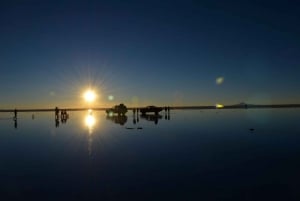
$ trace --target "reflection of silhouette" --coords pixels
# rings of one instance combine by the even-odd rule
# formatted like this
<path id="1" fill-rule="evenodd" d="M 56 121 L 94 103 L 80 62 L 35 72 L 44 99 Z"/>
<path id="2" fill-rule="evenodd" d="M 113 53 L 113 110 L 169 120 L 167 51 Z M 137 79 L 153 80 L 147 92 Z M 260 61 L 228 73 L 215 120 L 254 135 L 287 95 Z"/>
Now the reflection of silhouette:
<path id="1" fill-rule="evenodd" d="M 151 114 L 143 114 L 142 113 L 141 118 L 145 119 L 149 121 L 154 121 L 155 124 L 157 124 L 159 119 L 162 119 L 162 116 L 161 115 Z"/>
<path id="2" fill-rule="evenodd" d="M 57 106 L 55 109 L 55 126 L 58 127 L 59 127 L 60 122 L 61 120 L 61 123 L 65 124 L 69 118 L 69 115 L 66 110 L 61 110 L 61 113 L 59 117 L 59 111 L 60 111 Z"/>
<path id="3" fill-rule="evenodd" d="M 135 116 L 133 118 L 133 124 L 136 124 L 137 122 Z"/>
<path id="4" fill-rule="evenodd" d="M 17 122 L 17 118 L 14 118 L 14 127 L 16 130 L 18 126 Z"/>
<path id="5" fill-rule="evenodd" d="M 139 109 L 138 108 L 134 108 L 133 111 L 133 124 L 135 124 L 139 122 Z"/>
<path id="6" fill-rule="evenodd" d="M 163 109 L 164 108 L 153 106 L 146 106 L 148 107 L 141 108 L 140 111 L 142 114 L 143 115 L 145 115 L 147 113 L 155 113 L 157 116 Z"/>
<path id="7" fill-rule="evenodd" d="M 59 110 L 57 106 L 55 109 L 55 118 L 58 119 L 59 119 Z"/>
<path id="8" fill-rule="evenodd" d="M 135 124 L 139 122 L 139 109 L 137 108 L 133 108 L 133 124 Z"/>
<path id="9" fill-rule="evenodd" d="M 124 125 L 127 121 L 127 116 L 125 115 L 107 115 L 106 119 L 110 120 L 117 124 Z"/>
<path id="10" fill-rule="evenodd" d="M 17 109 L 15 109 L 14 112 L 14 118 L 17 119 Z"/>
<path id="11" fill-rule="evenodd" d="M 59 127 L 59 118 L 55 118 L 55 127 Z"/>
<path id="12" fill-rule="evenodd" d="M 165 120 L 170 120 L 170 107 L 169 106 L 165 106 L 164 108 L 165 112 Z"/>
<path id="13" fill-rule="evenodd" d="M 66 123 L 68 118 L 69 118 L 69 115 L 68 115 L 66 110 L 62 110 L 61 113 L 61 121 L 62 123 Z"/>
<path id="14" fill-rule="evenodd" d="M 14 109 L 14 115 L 13 119 L 14 123 L 14 127 L 16 130 L 18 126 L 17 121 L 17 109 Z"/>

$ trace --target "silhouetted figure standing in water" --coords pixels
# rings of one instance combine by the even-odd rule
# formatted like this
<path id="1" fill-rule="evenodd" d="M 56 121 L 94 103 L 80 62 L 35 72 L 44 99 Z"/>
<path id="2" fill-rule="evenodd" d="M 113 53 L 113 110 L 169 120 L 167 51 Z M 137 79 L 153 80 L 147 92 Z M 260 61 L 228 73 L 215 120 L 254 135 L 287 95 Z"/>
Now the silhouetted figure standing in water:
<path id="1" fill-rule="evenodd" d="M 17 109 L 15 109 L 14 112 L 14 119 L 13 117 L 14 123 L 14 127 L 16 130 L 18 126 L 17 123 Z"/>
<path id="2" fill-rule="evenodd" d="M 15 109 L 14 112 L 14 119 L 17 119 L 17 109 Z"/>
<path id="3" fill-rule="evenodd" d="M 165 112 L 165 120 L 170 120 L 170 107 L 169 106 L 165 106 L 164 108 Z"/>
<path id="4" fill-rule="evenodd" d="M 59 110 L 57 106 L 55 109 L 55 127 L 59 127 Z"/>
<path id="5" fill-rule="evenodd" d="M 57 106 L 55 109 L 55 118 L 59 119 L 59 110 Z"/>

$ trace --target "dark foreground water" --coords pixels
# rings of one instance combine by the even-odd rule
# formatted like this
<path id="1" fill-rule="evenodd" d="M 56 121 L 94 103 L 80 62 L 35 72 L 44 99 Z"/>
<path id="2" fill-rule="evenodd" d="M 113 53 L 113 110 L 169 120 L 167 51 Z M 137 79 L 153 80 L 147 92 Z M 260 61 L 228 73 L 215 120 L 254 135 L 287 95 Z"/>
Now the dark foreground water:
<path id="1" fill-rule="evenodd" d="M 172 111 L 166 117 L 163 111 L 158 119 L 153 116 L 134 118 L 130 111 L 127 118 L 108 118 L 103 111 L 83 112 L 72 112 L 66 123 L 56 122 L 53 113 L 19 113 L 17 122 L 12 119 L 12 114 L 0 113 L 0 200 L 187 200 L 300 200 L 300 109 L 251 109 L 247 110 L 214 110 Z"/>

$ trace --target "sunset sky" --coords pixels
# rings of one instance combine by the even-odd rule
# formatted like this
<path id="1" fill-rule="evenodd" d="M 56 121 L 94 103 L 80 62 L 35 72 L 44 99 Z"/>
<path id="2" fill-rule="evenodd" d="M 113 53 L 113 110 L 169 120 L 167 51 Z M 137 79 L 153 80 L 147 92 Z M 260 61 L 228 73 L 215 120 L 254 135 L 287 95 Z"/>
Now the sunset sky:
<path id="1" fill-rule="evenodd" d="M 98 96 L 94 106 L 107 106 L 122 102 L 129 106 L 162 105 L 197 105 L 236 104 L 241 102 L 266 104 L 283 103 L 300 103 L 300 18 L 299 5 L 290 1 L 248 1 L 219 0 L 187 1 L 120 1 L 37 1 L 9 0 L 0 2 L 0 108 L 53 107 L 57 106 L 68 107 L 78 107 L 87 105 L 82 98 L 84 91 L 89 88 L 97 91 Z"/>

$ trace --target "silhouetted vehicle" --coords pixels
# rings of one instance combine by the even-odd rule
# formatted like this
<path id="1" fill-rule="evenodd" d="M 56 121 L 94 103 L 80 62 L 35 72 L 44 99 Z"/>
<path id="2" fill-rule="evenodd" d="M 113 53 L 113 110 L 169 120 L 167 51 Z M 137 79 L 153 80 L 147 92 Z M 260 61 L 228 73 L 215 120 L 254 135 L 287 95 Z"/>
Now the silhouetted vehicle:
<path id="1" fill-rule="evenodd" d="M 126 106 L 123 104 L 119 104 L 121 105 L 117 105 L 110 109 L 107 109 L 106 112 L 108 115 L 112 115 L 116 114 L 120 115 L 124 115 L 126 114 L 128 110 Z"/>
<path id="2" fill-rule="evenodd" d="M 141 115 L 145 115 L 147 113 L 155 113 L 156 115 L 164 109 L 161 107 L 152 106 L 148 106 L 144 108 L 139 109 L 141 110 L 139 111 L 143 114 Z"/>

